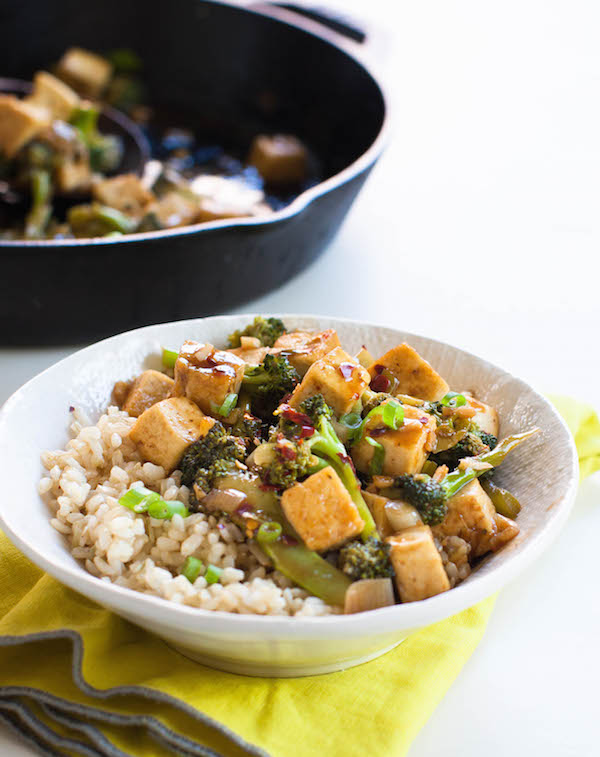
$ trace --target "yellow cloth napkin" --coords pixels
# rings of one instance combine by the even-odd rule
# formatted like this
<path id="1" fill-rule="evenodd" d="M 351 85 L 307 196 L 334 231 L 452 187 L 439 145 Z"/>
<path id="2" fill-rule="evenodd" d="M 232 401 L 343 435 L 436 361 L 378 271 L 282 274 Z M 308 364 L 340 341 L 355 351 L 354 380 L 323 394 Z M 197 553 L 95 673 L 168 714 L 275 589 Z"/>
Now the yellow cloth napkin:
<path id="1" fill-rule="evenodd" d="M 344 672 L 299 679 L 258 679 L 223 673 L 193 663 L 168 647 L 164 642 L 66 588 L 31 564 L 4 536 L 0 539 L 0 720 L 17 731 L 42 754 L 144 756 L 178 754 L 241 757 L 245 755 L 355 757 L 374 754 L 398 757 L 407 753 L 410 744 L 481 639 L 493 606 L 493 598 L 410 636 L 404 643 L 379 659 Z M 591 408 L 563 397 L 553 398 L 573 432 L 580 455 L 582 476 L 600 469 L 600 422 Z"/>

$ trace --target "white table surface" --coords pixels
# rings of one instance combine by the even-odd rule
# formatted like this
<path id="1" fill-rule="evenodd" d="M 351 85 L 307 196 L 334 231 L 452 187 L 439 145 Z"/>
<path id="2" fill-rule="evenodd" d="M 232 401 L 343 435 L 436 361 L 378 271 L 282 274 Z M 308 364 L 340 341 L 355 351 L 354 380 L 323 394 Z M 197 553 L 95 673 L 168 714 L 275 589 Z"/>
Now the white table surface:
<path id="1" fill-rule="evenodd" d="M 239 310 L 311 312 L 360 318 L 400 327 L 454 343 L 499 364 L 543 390 L 576 395 L 600 406 L 599 210 L 600 206 L 600 6 L 592 1 L 506 0 L 502 3 L 438 0 L 412 2 L 340 0 L 336 3 L 374 24 L 375 58 L 387 77 L 395 111 L 394 141 L 362 191 L 335 242 L 319 261 L 284 287 Z M 413 745 L 409 757 L 429 757 L 443 753 L 467 757 L 544 754 L 548 757 L 586 757 L 599 754 L 598 684 L 600 673 L 597 535 L 600 531 L 600 474 L 582 486 L 573 515 L 553 548 L 534 566 L 501 593 L 485 637 Z M 74 349 L 0 349 L 0 403 L 27 379 Z M 0 755 L 30 755 L 10 734 L 0 730 Z"/>

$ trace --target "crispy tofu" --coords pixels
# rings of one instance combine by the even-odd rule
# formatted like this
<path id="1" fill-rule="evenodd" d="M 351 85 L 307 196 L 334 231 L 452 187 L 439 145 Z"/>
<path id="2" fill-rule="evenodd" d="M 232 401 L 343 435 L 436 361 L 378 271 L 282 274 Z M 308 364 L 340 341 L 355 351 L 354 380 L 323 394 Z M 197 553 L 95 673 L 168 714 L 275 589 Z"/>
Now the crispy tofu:
<path id="1" fill-rule="evenodd" d="M 212 344 L 202 344 L 192 341 L 186 341 L 182 347 L 175 365 L 175 378 L 174 395 L 187 397 L 197 404 L 203 412 L 214 415 L 215 407 L 221 406 L 229 393 L 238 394 L 244 374 L 245 361 L 230 352 L 216 350 Z"/>
<path id="2" fill-rule="evenodd" d="M 363 491 L 362 495 L 374 519 L 379 538 L 383 540 L 392 535 L 394 532 L 388 520 L 385 508 L 390 501 L 389 499 L 378 494 L 370 492 Z"/>
<path id="3" fill-rule="evenodd" d="M 112 65 L 104 58 L 89 51 L 76 47 L 72 47 L 65 52 L 57 65 L 56 70 L 57 75 L 80 94 L 87 97 L 96 98 L 100 96 L 110 80 L 112 73 Z"/>
<path id="4" fill-rule="evenodd" d="M 170 397 L 172 393 L 175 381 L 163 373 L 155 370 L 146 370 L 135 379 L 121 408 L 131 416 L 138 417 L 147 409 L 158 402 Z"/>
<path id="5" fill-rule="evenodd" d="M 304 375 L 312 364 L 335 348 L 341 346 L 336 330 L 329 329 L 319 333 L 296 331 L 284 334 L 275 341 L 273 351 L 279 351 L 285 353 L 289 360 L 300 376 Z"/>
<path id="6" fill-rule="evenodd" d="M 54 177 L 57 189 L 62 193 L 68 194 L 78 190 L 84 190 L 89 188 L 92 178 L 88 152 L 83 150 L 77 154 L 69 157 L 65 157 L 56 167 L 54 173 Z"/>
<path id="7" fill-rule="evenodd" d="M 277 134 L 272 136 L 260 135 L 253 140 L 248 159 L 248 163 L 254 166 L 267 184 L 276 185 L 285 185 L 298 184 L 306 178 L 308 162 L 308 153 L 301 141 L 294 136 L 290 135 Z"/>
<path id="8" fill-rule="evenodd" d="M 497 411 L 493 407 L 475 399 L 475 398 L 465 394 L 467 400 L 467 404 L 477 411 L 472 420 L 478 425 L 481 430 L 494 436 L 498 437 L 499 433 L 499 417 Z"/>
<path id="9" fill-rule="evenodd" d="M 448 511 L 442 523 L 433 527 L 433 533 L 441 539 L 445 536 L 459 536 L 471 545 L 471 557 L 475 558 L 481 556 L 491 550 L 499 548 L 518 533 L 519 529 L 513 521 L 498 515 L 491 500 L 480 484 L 478 480 L 474 480 L 464 487 L 456 494 L 448 500 Z M 498 536 L 500 530 L 507 531 L 502 538 Z"/>
<path id="10" fill-rule="evenodd" d="M 51 116 L 47 109 L 21 100 L 11 95 L 0 95 L 0 152 L 10 159 L 26 144 L 46 128 L 51 123 Z"/>
<path id="11" fill-rule="evenodd" d="M 202 413 L 195 403 L 182 396 L 163 400 L 153 405 L 142 413 L 131 430 L 130 437 L 137 445 L 138 450 L 144 459 L 164 468 L 166 473 L 170 473 L 178 466 L 185 451 L 189 445 L 207 434 L 215 421 Z"/>
<path id="12" fill-rule="evenodd" d="M 282 493 L 281 504 L 286 516 L 298 534 L 309 549 L 319 551 L 331 549 L 360 534 L 364 526 L 364 522 L 360 516 L 357 508 L 335 471 L 329 466 L 307 478 L 304 482 L 296 484 Z"/>
<path id="13" fill-rule="evenodd" d="M 410 395 L 424 400 L 433 401 L 439 400 L 448 393 L 449 387 L 445 380 L 433 369 L 431 365 L 414 350 L 410 345 L 403 343 L 389 350 L 370 367 L 369 371 L 373 379 L 386 369 L 397 379 L 398 383 L 394 393 Z"/>
<path id="14" fill-rule="evenodd" d="M 206 222 L 231 218 L 241 218 L 271 211 L 270 207 L 264 203 L 265 196 L 262 190 L 251 187 L 239 179 L 208 175 L 201 175 L 192 180 L 190 184 L 190 189 L 198 198 L 198 222 Z"/>
<path id="15" fill-rule="evenodd" d="M 297 409 L 304 400 L 317 394 L 322 394 L 325 400 L 338 416 L 342 416 L 350 410 L 360 397 L 369 383 L 370 377 L 368 371 L 340 347 L 336 347 L 311 365 L 300 383 L 294 390 L 288 403 Z"/>
<path id="16" fill-rule="evenodd" d="M 434 417 L 415 407 L 404 405 L 404 423 L 396 430 L 385 427 L 378 416 L 369 421 L 365 430 L 365 437 L 370 436 L 384 447 L 384 458 L 381 474 L 388 476 L 395 476 L 420 472 L 428 455 L 435 448 L 435 436 L 436 422 Z M 367 474 L 376 449 L 364 438 L 353 446 L 351 453 L 356 468 Z"/>
<path id="17" fill-rule="evenodd" d="M 413 526 L 385 540 L 390 546 L 390 557 L 395 573 L 395 580 L 399 595 L 403 602 L 417 601 L 431 597 L 450 589 L 450 583 L 444 568 L 442 560 L 434 541 L 431 529 L 427 526 Z"/>
<path id="18" fill-rule="evenodd" d="M 71 116 L 80 103 L 80 99 L 76 92 L 62 81 L 46 71 L 40 71 L 35 74 L 33 81 L 33 89 L 30 95 L 24 101 L 47 109 L 53 118 L 68 122 Z"/>
<path id="19" fill-rule="evenodd" d="M 154 213 L 162 227 L 171 228 L 183 226 L 192 224 L 198 222 L 199 206 L 197 201 L 176 190 L 168 192 L 151 205 L 147 206 L 146 211 Z"/>
<path id="20" fill-rule="evenodd" d="M 141 217 L 149 206 L 155 199 L 153 193 L 146 189 L 139 177 L 134 174 L 123 174 L 94 183 L 92 195 L 99 202 L 132 217 L 137 218 Z"/>
<path id="21" fill-rule="evenodd" d="M 269 352 L 269 348 L 265 347 L 254 347 L 246 348 L 242 347 L 234 348 L 227 350 L 227 351 L 243 360 L 248 365 L 256 366 L 262 363 L 265 357 Z"/>

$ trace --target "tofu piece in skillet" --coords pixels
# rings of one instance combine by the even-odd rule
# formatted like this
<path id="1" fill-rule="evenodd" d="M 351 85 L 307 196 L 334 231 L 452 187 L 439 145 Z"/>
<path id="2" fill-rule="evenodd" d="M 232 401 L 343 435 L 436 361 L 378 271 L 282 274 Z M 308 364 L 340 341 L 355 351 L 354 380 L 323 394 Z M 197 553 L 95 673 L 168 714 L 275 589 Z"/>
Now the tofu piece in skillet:
<path id="1" fill-rule="evenodd" d="M 74 90 L 58 78 L 45 71 L 40 71 L 35 74 L 33 81 L 33 89 L 30 95 L 25 98 L 25 102 L 47 109 L 53 118 L 68 122 L 71 116 L 80 103 L 80 98 Z"/>
<path id="2" fill-rule="evenodd" d="M 254 166 L 268 185 L 289 185 L 301 183 L 306 177 L 308 169 L 308 153 L 306 148 L 298 138 L 292 135 L 277 134 L 273 135 L 258 135 L 252 142 L 248 159 L 248 163 Z"/>
<path id="3" fill-rule="evenodd" d="M 281 500 L 282 507 L 288 520 L 309 549 L 319 551 L 331 549 L 360 534 L 365 525 L 349 493 L 332 467 L 326 467 L 307 478 L 304 482 L 296 484 L 283 492 Z"/>
<path id="4" fill-rule="evenodd" d="M 385 540 L 390 546 L 390 557 L 395 573 L 395 580 L 399 595 L 403 603 L 417 601 L 431 597 L 450 589 L 450 583 L 443 565 L 443 561 L 435 544 L 431 529 L 426 525 L 408 528 Z"/>
<path id="5" fill-rule="evenodd" d="M 142 413 L 131 430 L 130 437 L 136 444 L 139 451 L 144 459 L 162 467 L 167 474 L 177 468 L 187 447 L 198 439 L 206 435 L 215 422 L 213 418 L 204 415 L 195 403 L 184 397 L 173 397 L 156 403 Z"/>
<path id="6" fill-rule="evenodd" d="M 21 100 L 11 95 L 0 95 L 0 152 L 10 159 L 26 144 L 41 132 L 48 127 L 51 121 L 51 116 L 47 109 Z"/>
<path id="7" fill-rule="evenodd" d="M 80 94 L 86 97 L 98 98 L 107 86 L 112 74 L 112 65 L 104 58 L 91 52 L 78 47 L 72 47 L 65 52 L 57 65 L 56 70 L 57 75 Z"/>
<path id="8" fill-rule="evenodd" d="M 192 341 L 185 341 L 175 364 L 175 378 L 174 395 L 186 397 L 196 403 L 205 414 L 215 414 L 215 408 L 221 406 L 229 394 L 238 394 L 244 374 L 245 363 L 242 359 L 228 351 L 216 350 L 212 344 L 203 344 Z"/>
<path id="9" fill-rule="evenodd" d="M 405 343 L 395 346 L 373 363 L 369 370 L 372 380 L 372 388 L 376 391 L 387 391 L 387 389 L 376 386 L 376 379 L 386 368 L 396 379 L 399 385 L 394 389 L 394 394 L 403 394 L 429 401 L 435 401 L 440 399 L 448 393 L 449 387 L 445 380 L 433 369 L 431 365 L 414 350 L 410 345 Z"/>
<path id="10" fill-rule="evenodd" d="M 93 197 L 101 203 L 132 217 L 137 218 L 141 217 L 154 200 L 154 195 L 144 185 L 139 177 L 134 174 L 124 174 L 96 182 L 93 187 Z"/>
<path id="11" fill-rule="evenodd" d="M 304 400 L 317 394 L 322 394 L 327 404 L 331 406 L 334 412 L 339 416 L 349 412 L 360 397 L 369 383 L 369 373 L 352 357 L 340 347 L 336 347 L 311 365 L 300 383 L 294 390 L 288 404 L 297 409 Z"/>

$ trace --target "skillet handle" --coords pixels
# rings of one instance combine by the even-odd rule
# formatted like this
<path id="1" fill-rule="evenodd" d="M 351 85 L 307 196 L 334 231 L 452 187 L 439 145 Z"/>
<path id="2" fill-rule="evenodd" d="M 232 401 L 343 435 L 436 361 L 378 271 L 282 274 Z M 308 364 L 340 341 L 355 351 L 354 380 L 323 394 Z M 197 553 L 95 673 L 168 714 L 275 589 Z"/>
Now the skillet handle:
<path id="1" fill-rule="evenodd" d="M 350 19 L 345 15 L 327 8 L 319 7 L 305 6 L 294 3 L 254 0 L 245 6 L 251 9 L 264 12 L 277 17 L 280 9 L 286 17 L 299 16 L 332 32 L 331 37 L 344 37 L 354 43 L 363 44 L 367 38 L 367 34 L 354 19 Z"/>

